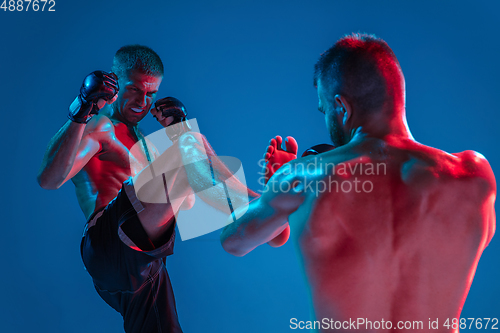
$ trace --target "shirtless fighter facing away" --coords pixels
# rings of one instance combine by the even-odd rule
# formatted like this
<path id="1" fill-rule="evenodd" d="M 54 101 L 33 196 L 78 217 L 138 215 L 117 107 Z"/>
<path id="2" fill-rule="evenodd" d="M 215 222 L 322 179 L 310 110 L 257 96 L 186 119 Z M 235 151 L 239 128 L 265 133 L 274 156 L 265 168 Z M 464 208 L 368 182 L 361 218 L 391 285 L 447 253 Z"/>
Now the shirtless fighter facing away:
<path id="1" fill-rule="evenodd" d="M 75 186 L 77 197 L 84 214 L 88 220 L 81 246 L 83 260 L 98 293 L 109 305 L 123 315 L 125 332 L 182 332 L 178 320 L 173 292 L 163 259 L 173 253 L 175 230 L 174 210 L 170 204 L 140 202 L 136 196 L 131 179 L 158 156 L 158 150 L 138 131 L 138 124 L 149 112 L 163 77 L 163 65 L 158 55 L 148 47 L 137 45 L 128 45 L 118 50 L 113 61 L 112 74 L 100 71 L 93 72 L 85 78 L 80 94 L 70 107 L 69 119 L 49 143 L 38 177 L 39 184 L 45 189 L 57 189 L 71 178 Z M 172 123 L 154 108 L 150 111 L 164 127 Z M 138 141 L 141 149 L 131 150 Z"/>
<path id="2" fill-rule="evenodd" d="M 455 332 L 459 329 L 441 325 L 448 319 L 459 318 L 481 254 L 494 235 L 496 184 L 492 170 L 484 157 L 473 151 L 451 154 L 416 142 L 410 133 L 405 116 L 405 82 L 398 60 L 384 41 L 371 35 L 355 34 L 341 39 L 321 56 L 315 67 L 315 85 L 318 92 L 320 112 L 325 115 L 326 126 L 336 149 L 295 159 L 296 147 L 279 148 L 281 138 L 273 139 L 266 155 L 269 164 L 289 159 L 269 180 L 262 196 L 252 201 L 244 215 L 223 230 L 221 241 L 225 250 L 237 256 L 242 256 L 290 228 L 290 237 L 296 248 L 308 283 L 315 319 L 321 323 L 315 328 L 325 332 L 333 328 L 330 320 L 346 321 L 338 331 L 353 329 L 348 320 L 386 321 L 385 327 L 358 326 L 356 331 L 380 331 L 398 330 L 398 321 L 423 321 L 423 331 L 427 331 L 429 319 L 439 319 L 439 327 L 431 332 Z"/>

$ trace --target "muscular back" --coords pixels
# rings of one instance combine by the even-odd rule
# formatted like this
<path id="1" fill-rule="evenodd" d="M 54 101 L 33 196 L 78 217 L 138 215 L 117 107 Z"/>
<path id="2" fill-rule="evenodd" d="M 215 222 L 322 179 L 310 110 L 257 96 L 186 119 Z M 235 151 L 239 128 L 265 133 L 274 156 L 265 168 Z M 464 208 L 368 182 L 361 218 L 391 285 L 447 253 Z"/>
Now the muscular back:
<path id="1" fill-rule="evenodd" d="M 313 163 L 315 158 L 318 166 L 329 167 L 327 173 L 320 174 L 300 171 L 301 181 L 312 181 L 314 185 L 307 189 L 307 198 L 298 210 L 290 216 L 291 236 L 298 248 L 309 285 L 317 320 L 324 318 L 343 319 L 366 318 L 373 321 L 390 320 L 395 327 L 397 321 L 423 321 L 425 330 L 428 326 L 429 318 L 439 318 L 440 325 L 448 318 L 454 318 L 459 315 L 472 280 L 480 255 L 493 235 L 495 222 L 494 209 L 495 183 L 491 169 L 484 158 L 470 151 L 452 155 L 417 143 L 411 140 L 394 140 L 388 142 L 376 139 L 363 139 L 323 154 L 296 160 L 295 165 Z M 331 186 L 324 192 L 322 185 Z M 332 162 L 336 173 L 332 175 Z"/>
<path id="2" fill-rule="evenodd" d="M 124 181 L 133 176 L 149 164 L 142 144 L 135 145 L 139 139 L 133 129 L 120 122 L 112 121 L 106 115 L 102 114 L 93 118 L 87 125 L 77 154 L 76 160 L 84 164 L 83 168 L 72 178 L 79 203 L 84 213 L 87 218 L 96 210 L 107 205 L 118 193 Z M 151 160 L 157 155 L 157 151 L 148 140 L 147 144 Z"/>

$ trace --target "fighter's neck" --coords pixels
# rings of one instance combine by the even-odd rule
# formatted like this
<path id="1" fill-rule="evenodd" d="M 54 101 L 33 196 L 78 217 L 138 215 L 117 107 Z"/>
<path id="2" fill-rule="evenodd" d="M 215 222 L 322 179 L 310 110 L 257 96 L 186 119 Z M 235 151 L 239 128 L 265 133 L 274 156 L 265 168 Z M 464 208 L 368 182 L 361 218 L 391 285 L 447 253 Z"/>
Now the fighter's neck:
<path id="1" fill-rule="evenodd" d="M 356 139 L 370 137 L 384 140 L 393 139 L 405 140 L 403 139 L 414 140 L 407 123 L 405 115 L 403 114 L 399 117 L 393 117 L 389 119 L 373 119 L 372 121 L 366 122 L 363 125 L 352 128 L 349 133 L 348 142 Z"/>

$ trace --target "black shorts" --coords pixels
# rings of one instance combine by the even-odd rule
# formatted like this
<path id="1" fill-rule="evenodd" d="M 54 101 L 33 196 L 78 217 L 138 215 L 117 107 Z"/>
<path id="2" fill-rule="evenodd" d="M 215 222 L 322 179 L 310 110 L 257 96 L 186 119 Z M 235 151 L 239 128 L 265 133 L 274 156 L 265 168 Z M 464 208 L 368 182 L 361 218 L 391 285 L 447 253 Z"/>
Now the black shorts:
<path id="1" fill-rule="evenodd" d="M 130 189 L 130 182 L 126 181 L 116 197 L 103 209 L 94 213 L 89 219 L 81 243 L 81 255 L 87 270 L 92 277 L 95 287 L 101 298 L 123 316 L 125 332 L 136 333 L 141 332 L 182 333 L 177 315 L 174 296 L 169 277 L 163 259 L 173 253 L 175 234 L 175 223 L 172 223 L 171 229 L 166 234 L 161 246 L 148 248 L 149 240 L 137 216 L 137 207 L 140 203 Z"/>

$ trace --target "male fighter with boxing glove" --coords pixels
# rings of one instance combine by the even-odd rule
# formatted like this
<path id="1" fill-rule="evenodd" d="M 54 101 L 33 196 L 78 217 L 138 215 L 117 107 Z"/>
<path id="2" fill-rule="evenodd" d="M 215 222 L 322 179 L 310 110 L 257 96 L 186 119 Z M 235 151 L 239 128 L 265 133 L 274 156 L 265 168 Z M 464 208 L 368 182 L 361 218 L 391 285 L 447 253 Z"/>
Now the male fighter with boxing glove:
<path id="1" fill-rule="evenodd" d="M 74 182 L 79 203 L 87 219 L 87 223 L 81 245 L 82 258 L 98 293 L 109 305 L 123 315 L 125 332 L 181 332 L 176 312 L 174 296 L 164 261 L 165 257 L 172 254 L 175 234 L 175 216 L 180 209 L 189 209 L 194 203 L 194 190 L 210 187 L 209 195 L 199 195 L 211 205 L 224 211 L 228 205 L 220 182 L 233 176 L 218 158 L 205 137 L 198 133 L 192 133 L 184 105 L 177 98 L 169 97 L 157 100 L 150 112 L 166 130 L 167 136 L 174 144 L 160 156 L 155 146 L 138 130 L 138 124 L 149 112 L 163 77 L 163 65 L 158 55 L 148 47 L 137 45 L 123 46 L 115 55 L 111 73 L 96 71 L 86 77 L 77 97 L 71 105 L 67 121 L 49 144 L 37 179 L 43 188 L 56 189 L 70 179 Z M 231 189 L 233 203 L 236 207 L 248 202 L 248 196 L 258 196 L 233 178 L 225 182 Z M 133 184 L 143 174 L 154 177 L 140 188 L 150 201 L 137 197 L 138 189 Z M 183 165 L 192 165 L 189 178 Z M 199 163 L 203 159 L 212 163 Z"/>
<path id="2" fill-rule="evenodd" d="M 323 115 L 335 149 L 323 152 L 325 147 L 312 149 L 316 152 L 295 160 L 295 151 L 288 145 L 280 149 L 279 138 L 272 140 L 265 156 L 269 164 L 288 162 L 274 173 L 261 197 L 252 201 L 244 215 L 223 230 L 221 240 L 224 249 L 235 256 L 242 256 L 274 238 L 289 225 L 293 244 L 297 247 L 300 263 L 307 279 L 314 319 L 301 325 L 319 331 L 355 330 L 363 332 L 405 330 L 401 323 L 413 323 L 411 331 L 426 330 L 430 318 L 439 320 L 439 332 L 458 332 L 451 324 L 459 317 L 481 255 L 494 234 L 496 185 L 491 167 L 483 156 L 473 151 L 451 154 L 416 142 L 409 131 L 405 114 L 405 81 L 398 61 L 389 46 L 382 40 L 372 35 L 354 34 L 342 38 L 321 56 L 315 67 L 315 83 L 319 99 L 319 110 Z M 291 321 L 290 328 L 298 328 L 298 323 Z M 450 326 L 442 326 L 448 320 Z"/>
<path id="3" fill-rule="evenodd" d="M 57 189 L 71 178 L 74 184 L 79 203 L 88 221 L 81 244 L 82 258 L 98 293 L 109 305 L 123 315 L 125 332 L 181 332 L 176 311 L 173 292 L 163 259 L 173 252 L 176 208 L 167 203 L 155 203 L 141 202 L 136 196 L 131 178 L 149 165 L 158 155 L 156 148 L 138 131 L 138 124 L 149 112 L 163 77 L 163 65 L 158 55 L 146 46 L 132 45 L 119 48 L 113 60 L 112 73 L 96 71 L 86 77 L 80 90 L 80 94 L 70 106 L 69 119 L 49 143 L 38 177 L 39 184 L 45 189 Z M 179 122 L 178 112 L 169 113 L 181 102 L 165 99 L 156 104 L 159 109 L 163 107 L 165 112 L 159 120 L 164 127 L 173 121 Z M 188 185 L 170 181 L 170 185 L 180 187 L 188 198 Z M 141 149 L 131 149 L 137 142 Z M 171 139 L 178 140 L 179 131 Z M 157 180 L 163 189 L 162 179 Z"/>

